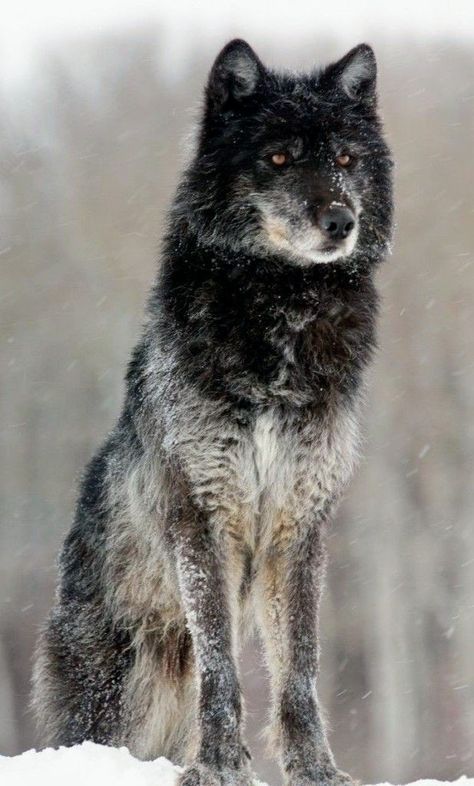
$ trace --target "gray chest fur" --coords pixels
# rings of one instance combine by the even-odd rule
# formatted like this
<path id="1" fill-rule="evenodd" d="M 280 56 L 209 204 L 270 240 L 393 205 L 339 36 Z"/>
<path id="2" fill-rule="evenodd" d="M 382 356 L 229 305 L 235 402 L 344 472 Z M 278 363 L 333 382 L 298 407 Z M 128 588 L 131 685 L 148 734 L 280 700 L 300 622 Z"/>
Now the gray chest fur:
<path id="1" fill-rule="evenodd" d="M 286 416 L 281 409 L 266 409 L 256 416 L 249 426 L 241 427 L 227 412 L 221 411 L 203 398 L 197 399 L 195 391 L 182 392 L 180 399 L 182 408 L 179 414 L 174 410 L 172 418 L 168 420 L 163 445 L 169 456 L 178 456 L 197 503 L 214 515 L 219 526 L 230 526 L 235 534 L 255 545 L 256 531 L 262 531 L 262 517 L 267 522 L 263 528 L 270 539 L 273 522 L 281 515 L 296 522 L 310 520 L 332 499 L 339 495 L 351 473 L 357 453 L 357 413 L 340 406 L 317 413 Z"/>

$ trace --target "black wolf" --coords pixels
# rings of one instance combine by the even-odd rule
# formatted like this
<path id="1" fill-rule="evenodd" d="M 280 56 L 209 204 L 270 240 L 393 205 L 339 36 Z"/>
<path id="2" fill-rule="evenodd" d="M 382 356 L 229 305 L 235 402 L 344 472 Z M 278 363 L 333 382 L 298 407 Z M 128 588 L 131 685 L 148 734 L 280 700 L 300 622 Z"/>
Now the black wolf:
<path id="1" fill-rule="evenodd" d="M 297 786 L 351 781 L 334 766 L 317 702 L 318 635 L 317 618 L 324 568 L 324 530 L 356 461 L 362 376 L 374 350 L 377 301 L 373 274 L 391 242 L 391 161 L 376 108 L 376 65 L 372 48 L 362 44 L 325 69 L 302 75 L 270 71 L 244 41 L 234 40 L 223 49 L 210 72 L 194 157 L 185 171 L 170 212 L 159 273 L 150 297 L 146 327 L 129 365 L 124 408 L 116 426 L 85 472 L 74 522 L 63 546 L 58 597 L 39 647 L 35 672 L 35 701 L 47 742 L 69 746 L 87 739 L 111 745 L 126 745 L 140 758 L 164 755 L 188 766 L 181 779 L 185 786 L 250 783 L 251 773 L 241 728 L 243 713 L 236 660 L 246 619 L 256 619 L 264 643 L 272 682 L 272 731 L 287 783 Z"/>

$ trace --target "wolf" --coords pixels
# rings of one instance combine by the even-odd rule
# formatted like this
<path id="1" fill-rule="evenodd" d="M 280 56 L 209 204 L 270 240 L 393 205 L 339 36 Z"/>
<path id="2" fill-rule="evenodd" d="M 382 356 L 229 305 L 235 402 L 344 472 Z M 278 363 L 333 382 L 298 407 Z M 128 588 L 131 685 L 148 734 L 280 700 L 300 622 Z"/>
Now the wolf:
<path id="1" fill-rule="evenodd" d="M 270 732 L 287 784 L 336 786 L 352 780 L 335 766 L 318 703 L 318 611 L 325 569 L 325 531 L 357 460 L 364 372 L 375 350 L 378 302 L 374 274 L 390 247 L 392 220 L 392 163 L 377 106 L 374 50 L 363 43 L 329 66 L 304 74 L 269 70 L 246 42 L 234 39 L 218 54 L 208 78 L 194 152 L 185 169 L 170 210 L 157 277 L 149 298 L 146 323 L 127 370 L 125 400 L 118 422 L 84 472 L 74 521 L 61 552 L 59 584 L 54 608 L 40 638 L 34 672 L 34 701 L 45 743 L 68 746 L 88 740 L 112 746 L 125 745 L 140 759 L 165 755 L 185 767 L 180 786 L 242 786 L 252 781 L 250 755 L 242 733 L 244 714 L 237 659 L 244 634 L 255 623 L 261 635 L 271 680 Z"/>

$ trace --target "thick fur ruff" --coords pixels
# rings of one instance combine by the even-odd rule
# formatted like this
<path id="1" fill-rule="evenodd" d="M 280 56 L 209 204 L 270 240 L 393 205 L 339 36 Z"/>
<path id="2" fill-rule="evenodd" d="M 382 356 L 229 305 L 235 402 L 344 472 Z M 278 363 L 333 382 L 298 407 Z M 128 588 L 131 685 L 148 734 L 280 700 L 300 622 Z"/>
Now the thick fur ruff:
<path id="1" fill-rule="evenodd" d="M 164 755 L 189 766 L 183 777 L 184 784 L 239 783 L 249 780 L 248 755 L 241 731 L 243 714 L 236 661 L 246 620 L 256 620 L 264 642 L 272 684 L 272 730 L 286 779 L 300 783 L 347 781 L 334 765 L 319 711 L 316 688 L 318 660 L 317 615 L 324 570 L 324 529 L 350 476 L 357 456 L 359 411 L 364 371 L 374 350 L 377 297 L 373 281 L 375 268 L 389 246 L 392 214 L 390 158 L 376 110 L 374 53 L 363 44 L 326 69 L 305 76 L 270 72 L 245 42 L 233 41 L 221 52 L 210 74 L 197 148 L 172 205 L 159 273 L 150 298 L 146 326 L 129 364 L 125 403 L 117 425 L 84 474 L 75 519 L 61 552 L 58 597 L 39 644 L 34 679 L 35 702 L 45 743 L 71 745 L 87 739 L 111 745 L 126 745 L 141 759 Z M 353 218 L 330 244 L 324 215 L 341 207 Z"/>

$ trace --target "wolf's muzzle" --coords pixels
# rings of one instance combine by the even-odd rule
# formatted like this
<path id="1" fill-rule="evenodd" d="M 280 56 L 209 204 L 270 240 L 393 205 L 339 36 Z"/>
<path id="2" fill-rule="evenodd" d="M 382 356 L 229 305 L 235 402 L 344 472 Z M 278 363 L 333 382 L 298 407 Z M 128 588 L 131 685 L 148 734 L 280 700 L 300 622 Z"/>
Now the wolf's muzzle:
<path id="1" fill-rule="evenodd" d="M 321 212 L 318 219 L 318 226 L 328 240 L 335 241 L 343 240 L 351 233 L 355 226 L 355 215 L 348 207 L 342 206 L 335 206 L 333 205 Z"/>

